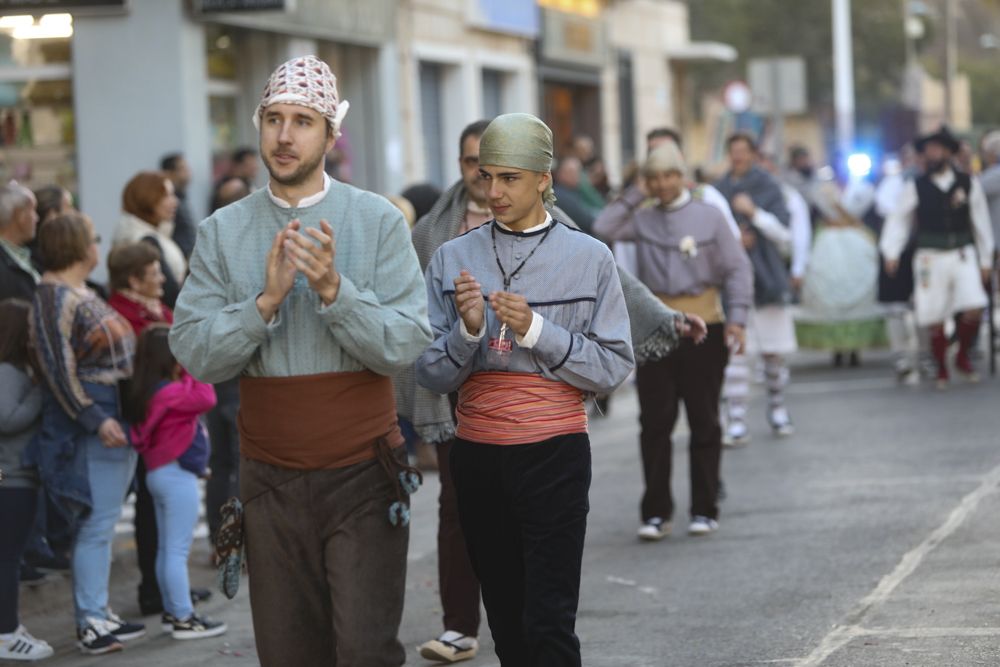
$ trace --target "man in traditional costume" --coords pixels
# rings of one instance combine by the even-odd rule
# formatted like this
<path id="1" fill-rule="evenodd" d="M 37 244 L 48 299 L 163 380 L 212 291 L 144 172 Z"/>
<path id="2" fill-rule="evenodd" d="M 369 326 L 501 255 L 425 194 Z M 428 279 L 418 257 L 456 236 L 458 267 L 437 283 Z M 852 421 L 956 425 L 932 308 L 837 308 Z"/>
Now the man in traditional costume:
<path id="1" fill-rule="evenodd" d="M 449 458 L 455 435 L 454 405 L 459 397 L 455 391 L 446 396 L 437 394 L 415 384 L 411 371 L 396 376 L 397 402 L 401 414 L 409 418 L 424 441 L 437 444 L 440 486 L 438 532 L 438 558 L 439 584 L 443 613 L 444 633 L 418 647 L 423 658 L 449 663 L 469 659 L 477 655 L 480 618 L 480 586 L 470 563 L 460 524 Z M 427 268 L 435 251 L 446 242 L 478 227 L 492 219 L 484 181 L 479 172 L 480 139 L 489 121 L 477 121 L 464 128 L 459 141 L 461 179 L 442 195 L 429 213 L 418 221 L 413 231 L 413 240 L 421 266 Z M 697 317 L 685 319 L 684 315 L 666 307 L 635 277 L 619 268 L 619 274 L 629 316 L 636 365 L 664 358 L 679 345 L 681 335 L 699 335 L 704 331 Z M 577 227 L 558 206 L 550 206 L 553 217 L 566 225 Z"/>
<path id="2" fill-rule="evenodd" d="M 685 340 L 670 357 L 637 368 L 641 431 L 640 439 L 645 485 L 638 536 L 641 540 L 656 541 L 670 533 L 674 504 L 671 491 L 672 437 L 681 399 L 685 405 L 691 430 L 690 447 L 691 500 L 689 534 L 706 535 L 718 529 L 719 474 L 722 446 L 719 407 L 720 392 L 731 345 L 738 350 L 742 345 L 747 314 L 752 304 L 753 279 L 748 258 L 718 208 L 694 198 L 685 183 L 687 169 L 677 144 L 668 141 L 651 152 L 642 170 L 647 189 L 658 203 L 636 210 L 627 197 L 609 205 L 596 220 L 595 233 L 606 241 L 633 241 L 637 246 L 638 277 L 671 308 L 697 315 L 709 325 L 705 341 Z M 728 296 L 728 314 L 722 308 L 722 291 Z"/>
<path id="3" fill-rule="evenodd" d="M 886 220 L 880 241 L 886 272 L 893 276 L 899 269 L 899 261 L 914 226 L 916 235 L 916 251 L 913 262 L 915 315 L 918 326 L 929 327 L 931 351 L 937 367 L 937 387 L 942 390 L 948 387 L 950 377 L 947 355 L 949 342 L 945 332 L 945 322 L 958 313 L 956 331 L 959 347 L 954 361 L 956 370 L 970 381 L 979 380 L 969 354 L 979 328 L 982 314 L 988 302 L 984 284 L 989 284 L 994 252 L 994 239 L 987 199 L 977 178 L 956 169 L 952 160 L 961 145 L 946 127 L 936 132 L 917 139 L 916 148 L 923 155 L 925 170 L 921 176 L 905 184 L 898 204 Z"/>
<path id="4" fill-rule="evenodd" d="M 731 170 L 714 185 L 728 200 L 739 226 L 743 243 L 754 270 L 754 306 L 750 311 L 747 330 L 747 355 L 739 354 L 733 355 L 727 368 L 725 385 L 727 438 L 733 444 L 745 443 L 749 437 L 746 420 L 749 397 L 749 366 L 747 356 L 761 354 L 764 361 L 765 381 L 768 393 L 767 419 L 775 435 L 789 436 L 794 430 L 785 402 L 784 391 L 789 380 L 789 372 L 785 356 L 797 350 L 794 321 L 789 305 L 791 300 L 791 282 L 782 247 L 789 248 L 792 241 L 790 218 L 780 186 L 774 178 L 755 163 L 757 150 L 755 142 L 749 135 L 738 133 L 726 140 Z"/>
<path id="5" fill-rule="evenodd" d="M 438 248 L 426 273 L 431 325 L 436 339 L 416 363 L 417 381 L 440 395 L 457 391 L 457 434 L 450 458 L 460 520 L 501 664 L 510 667 L 581 666 L 580 645 L 575 630 L 591 471 L 585 394 L 610 392 L 624 381 L 634 366 L 628 314 L 613 256 L 604 244 L 554 219 L 544 206 L 551 197 L 552 132 L 539 119 L 527 114 L 506 114 L 492 121 L 482 136 L 478 158 L 494 220 Z"/>
<path id="6" fill-rule="evenodd" d="M 398 666 L 405 663 L 405 652 L 397 637 L 403 607 L 408 536 L 408 509 L 402 496 L 413 484 L 400 484 L 404 457 L 390 375 L 409 365 L 432 340 L 426 317 L 426 289 L 402 214 L 384 198 L 332 180 L 324 172 L 324 155 L 332 148 L 348 105 L 338 97 L 335 78 L 325 63 L 308 55 L 288 61 L 274 71 L 252 120 L 260 129 L 260 154 L 270 174 L 269 186 L 217 211 L 200 225 L 189 277 L 177 303 L 170 344 L 179 362 L 201 381 L 218 382 L 240 375 L 241 497 L 243 502 L 252 615 L 259 658 L 264 667 L 311 667 L 318 665 Z"/>

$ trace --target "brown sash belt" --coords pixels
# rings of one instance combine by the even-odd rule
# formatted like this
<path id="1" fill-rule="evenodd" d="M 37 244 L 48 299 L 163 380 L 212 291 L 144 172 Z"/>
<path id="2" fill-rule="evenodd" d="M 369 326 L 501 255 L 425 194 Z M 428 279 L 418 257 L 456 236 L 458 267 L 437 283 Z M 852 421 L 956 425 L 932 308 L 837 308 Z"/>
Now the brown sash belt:
<path id="1" fill-rule="evenodd" d="M 375 443 L 383 437 L 392 448 L 404 443 L 398 425 L 391 378 L 367 371 L 331 373 L 305 376 L 257 378 L 244 377 L 240 379 L 240 408 L 238 418 L 241 453 L 248 458 L 278 467 L 307 470 L 341 468 L 375 458 Z"/>

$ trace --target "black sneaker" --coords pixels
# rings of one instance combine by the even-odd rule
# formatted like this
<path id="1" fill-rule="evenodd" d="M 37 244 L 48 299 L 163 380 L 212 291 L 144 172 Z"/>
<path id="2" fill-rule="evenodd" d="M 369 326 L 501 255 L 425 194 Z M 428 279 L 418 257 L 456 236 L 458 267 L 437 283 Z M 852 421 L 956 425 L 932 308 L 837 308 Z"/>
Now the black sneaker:
<path id="1" fill-rule="evenodd" d="M 102 619 L 87 618 L 87 625 L 77 630 L 78 641 L 77 645 L 83 653 L 91 655 L 99 655 L 123 650 L 123 645 L 119 639 L 109 631 L 108 622 Z"/>
<path id="2" fill-rule="evenodd" d="M 173 630 L 173 624 L 177 622 L 176 618 L 167 612 L 163 612 L 161 616 L 161 628 L 164 633 L 171 633 Z"/>
<path id="3" fill-rule="evenodd" d="M 212 591 L 206 588 L 191 588 L 190 592 L 192 604 L 196 605 L 202 602 L 210 600 L 212 596 Z"/>
<path id="4" fill-rule="evenodd" d="M 25 556 L 25 561 L 38 570 L 44 573 L 53 573 L 69 571 L 71 566 L 70 559 L 64 555 L 57 555 L 53 553 L 47 554 L 36 554 L 29 556 Z"/>
<path id="5" fill-rule="evenodd" d="M 146 633 L 145 625 L 138 623 L 133 623 L 126 621 L 117 615 L 109 608 L 107 611 L 107 629 L 118 639 L 124 641 L 131 640 L 142 636 Z"/>
<path id="6" fill-rule="evenodd" d="M 182 620 L 172 619 L 172 638 L 180 640 L 198 639 L 214 637 L 224 634 L 228 629 L 226 624 L 224 623 L 200 617 L 196 614 L 192 614 L 188 619 Z"/>
<path id="7" fill-rule="evenodd" d="M 24 584 L 31 587 L 38 586 L 47 582 L 48 578 L 47 574 L 39 570 L 26 562 L 21 562 L 19 570 L 19 581 Z"/>

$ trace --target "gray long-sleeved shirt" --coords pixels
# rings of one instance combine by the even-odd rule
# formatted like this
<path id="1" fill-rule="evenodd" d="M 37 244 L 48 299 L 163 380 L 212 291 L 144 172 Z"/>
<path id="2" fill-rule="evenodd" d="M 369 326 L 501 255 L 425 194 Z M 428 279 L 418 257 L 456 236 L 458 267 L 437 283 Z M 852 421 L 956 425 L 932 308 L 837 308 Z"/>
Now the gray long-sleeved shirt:
<path id="1" fill-rule="evenodd" d="M 266 188 L 220 210 L 200 224 L 189 276 L 178 299 L 169 343 L 177 359 L 194 377 L 206 382 L 220 382 L 241 374 L 256 377 L 279 377 L 370 370 L 386 376 L 412 362 L 431 340 L 426 313 L 426 290 L 407 227 L 400 212 L 384 198 L 335 181 L 328 181 L 326 194 L 314 203 L 297 207 L 282 206 Z M 331 223 L 336 245 L 335 265 L 342 278 L 337 300 L 325 308 L 303 274 L 299 273 L 274 322 L 265 323 L 254 301 L 265 287 L 265 261 L 276 233 L 296 217 L 305 229 L 318 228 L 321 218 Z"/>
<path id="2" fill-rule="evenodd" d="M 634 366 L 629 320 L 613 256 L 605 244 L 555 221 L 544 242 L 545 228 L 518 233 L 501 228 L 494 221 L 442 245 L 433 256 L 426 275 L 430 322 L 435 340 L 416 362 L 417 381 L 424 387 L 442 394 L 457 390 L 475 371 L 503 371 L 537 374 L 549 379 L 561 381 L 586 392 L 608 393 L 624 381 Z M 487 303 L 483 336 L 478 337 L 465 331 L 454 302 L 454 281 L 464 269 L 470 272 L 482 286 L 485 299 L 491 292 L 503 290 L 503 278 L 497 263 L 497 256 L 508 275 L 526 258 L 527 262 L 511 282 L 510 292 L 525 296 L 541 326 L 531 348 L 515 344 L 506 367 L 497 364 L 488 353 L 489 339 L 497 337 L 501 325 Z M 514 341 L 513 330 L 506 334 Z M 494 233 L 497 255 L 493 251 Z"/>
<path id="3" fill-rule="evenodd" d="M 753 305 L 753 278 L 752 267 L 740 243 L 732 234 L 724 217 L 714 206 L 683 196 L 675 205 L 635 208 L 635 202 L 624 198 L 607 206 L 595 222 L 595 234 L 608 241 L 633 241 L 637 247 L 638 278 L 653 292 L 665 296 L 695 296 L 712 287 L 725 291 L 728 300 L 727 315 L 731 322 L 742 325 L 746 323 L 748 310 Z"/>

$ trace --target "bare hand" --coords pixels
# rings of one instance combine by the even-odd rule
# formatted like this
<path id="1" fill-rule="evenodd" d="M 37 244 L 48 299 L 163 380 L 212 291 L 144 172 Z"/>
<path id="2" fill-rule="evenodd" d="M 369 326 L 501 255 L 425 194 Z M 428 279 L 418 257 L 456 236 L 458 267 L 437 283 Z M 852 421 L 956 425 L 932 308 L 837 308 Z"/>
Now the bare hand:
<path id="1" fill-rule="evenodd" d="M 756 243 L 756 233 L 752 230 L 748 228 L 741 228 L 741 240 L 743 245 L 746 250 L 752 249 Z"/>
<path id="2" fill-rule="evenodd" d="M 122 447 L 127 445 L 128 441 L 122 428 L 118 421 L 108 416 L 101 424 L 98 430 L 98 435 L 105 447 L 112 448 Z"/>
<path id="3" fill-rule="evenodd" d="M 739 193 L 732 199 L 731 207 L 734 213 L 740 214 L 752 219 L 756 212 L 756 207 L 751 197 L 745 193 Z"/>
<path id="4" fill-rule="evenodd" d="M 533 313 L 525 296 L 500 291 L 490 294 L 490 304 L 500 321 L 506 324 L 520 336 L 525 336 L 530 328 L 533 317 Z"/>
<path id="5" fill-rule="evenodd" d="M 899 261 L 886 259 L 884 262 L 884 268 L 886 273 L 889 277 L 893 277 L 897 274 L 899 267 Z"/>
<path id="6" fill-rule="evenodd" d="M 992 275 L 992 268 L 982 268 L 981 273 L 982 283 L 988 287 L 991 285 Z"/>
<path id="7" fill-rule="evenodd" d="M 643 196 L 644 199 L 650 197 L 650 191 L 648 186 L 646 177 L 640 174 L 636 179 L 635 183 L 639 191 Z"/>
<path id="8" fill-rule="evenodd" d="M 256 300 L 256 304 L 261 315 L 265 321 L 271 321 L 284 299 L 291 290 L 295 279 L 296 269 L 293 263 L 287 259 L 283 246 L 289 233 L 299 228 L 300 224 L 299 220 L 294 220 L 276 234 L 266 260 L 265 286 L 264 290 Z"/>
<path id="9" fill-rule="evenodd" d="M 467 271 L 462 270 L 458 278 L 454 279 L 455 291 L 454 297 L 457 310 L 465 325 L 466 329 L 470 334 L 475 335 L 479 333 L 483 327 L 485 312 L 485 306 L 481 286 L 475 278 Z"/>
<path id="10" fill-rule="evenodd" d="M 794 276 L 790 278 L 790 283 L 791 287 L 795 292 L 799 292 L 801 290 L 803 283 L 803 278 Z"/>
<path id="11" fill-rule="evenodd" d="M 286 254 L 293 263 L 296 269 L 305 275 L 311 288 L 319 294 L 324 305 L 328 306 L 336 300 L 340 285 L 340 274 L 335 270 L 334 260 L 336 251 L 332 228 L 326 220 L 320 220 L 320 230 L 311 228 L 306 230 L 304 234 L 292 229 L 288 234 L 284 246 Z"/>
<path id="12" fill-rule="evenodd" d="M 678 330 L 681 336 L 691 338 L 695 344 L 699 344 L 704 341 L 707 335 L 707 325 L 703 319 L 696 315 L 685 313 L 683 318 L 678 320 Z"/>
<path id="13" fill-rule="evenodd" d="M 744 326 L 737 324 L 731 323 L 726 325 L 726 341 L 731 353 L 738 355 L 743 353 L 745 349 L 745 330 Z"/>

